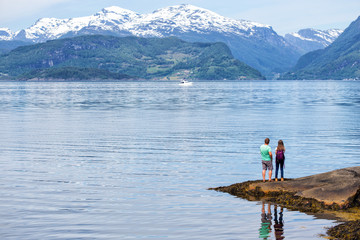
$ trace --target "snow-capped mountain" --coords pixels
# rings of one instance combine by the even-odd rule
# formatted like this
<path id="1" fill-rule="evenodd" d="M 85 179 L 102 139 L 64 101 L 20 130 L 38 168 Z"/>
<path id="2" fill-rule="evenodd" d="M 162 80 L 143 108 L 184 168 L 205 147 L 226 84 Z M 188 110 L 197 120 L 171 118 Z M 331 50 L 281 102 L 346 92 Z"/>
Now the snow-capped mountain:
<path id="1" fill-rule="evenodd" d="M 123 9 L 119 7 L 109 7 L 91 16 L 74 18 L 67 19 L 45 18 L 39 19 L 35 24 L 28 28 L 19 32 L 15 35 L 14 39 L 23 41 L 42 42 L 49 40 L 56 39 L 70 34 L 71 35 L 91 33 L 103 33 L 101 32 L 118 33 L 128 28 L 129 23 L 131 23 L 133 19 L 139 18 L 141 15 L 129 10 Z"/>
<path id="2" fill-rule="evenodd" d="M 305 53 L 315 50 L 324 48 L 330 45 L 343 31 L 344 30 L 334 29 L 325 30 L 307 29 L 302 29 L 296 33 L 292 33 L 288 34 L 285 35 L 285 39 L 292 45 L 297 48 L 300 52 Z"/>
<path id="3" fill-rule="evenodd" d="M 245 36 L 255 34 L 253 30 L 255 27 L 270 28 L 269 26 L 253 22 L 242 20 L 236 20 L 225 17 L 208 10 L 190 5 L 179 5 L 160 9 L 150 14 L 145 14 L 135 22 L 130 30 L 134 35 L 141 36 L 152 36 L 156 35 L 161 36 L 165 36 L 174 32 L 180 32 L 184 33 L 188 32 L 205 33 L 211 32 L 228 33 Z"/>
<path id="4" fill-rule="evenodd" d="M 141 14 L 115 6 L 106 8 L 91 16 L 66 19 L 46 18 L 39 19 L 35 24 L 28 28 L 13 34 L 12 40 L 29 41 L 36 43 L 63 37 L 69 37 L 86 34 L 106 34 L 118 36 L 161 37 L 175 36 L 186 41 L 211 42 L 225 42 L 230 48 L 234 56 L 240 60 L 257 69 L 264 73 L 269 73 L 275 71 L 282 71 L 282 69 L 291 67 L 296 61 L 300 54 L 292 50 L 287 42 L 273 30 L 271 26 L 244 20 L 237 20 L 225 17 L 209 10 L 194 6 L 186 4 L 162 8 L 151 13 L 147 14 Z M 279 60 L 274 61 L 274 58 Z"/>
<path id="5" fill-rule="evenodd" d="M 12 40 L 14 36 L 14 34 L 10 29 L 6 28 L 0 28 L 0 40 Z"/>
<path id="6" fill-rule="evenodd" d="M 266 75 L 270 75 L 277 72 L 286 71 L 294 65 L 302 53 L 302 48 L 295 48 L 290 40 L 286 41 L 284 37 L 280 36 L 273 30 L 271 26 L 244 20 L 237 20 L 225 17 L 206 9 L 190 5 L 180 5 L 162 8 L 151 13 L 147 14 L 141 14 L 115 6 L 102 9 L 100 12 L 90 16 L 66 19 L 46 18 L 39 19 L 35 24 L 28 28 L 15 33 L 12 33 L 7 30 L 0 33 L 0 40 L 17 40 L 36 43 L 59 38 L 88 34 L 103 34 L 119 36 L 162 37 L 174 36 L 186 41 L 195 42 L 225 42 L 230 48 L 234 57 L 259 70 Z"/>
<path id="7" fill-rule="evenodd" d="M 190 33 L 188 32 L 203 33 L 216 32 L 224 34 L 232 34 L 249 37 L 258 35 L 257 29 L 266 29 L 269 31 L 273 31 L 270 26 L 253 22 L 242 20 L 236 20 L 225 17 L 208 10 L 190 5 L 178 5 L 176 6 L 168 7 L 157 10 L 149 14 L 140 14 L 116 6 L 105 8 L 99 12 L 91 16 L 67 19 L 45 18 L 40 19 L 32 26 L 15 34 L 15 39 L 37 42 L 41 42 L 62 37 L 70 34 L 73 35 L 82 34 L 88 32 L 110 32 L 114 34 L 122 35 L 126 34 L 144 37 L 163 37 L 178 33 Z"/>

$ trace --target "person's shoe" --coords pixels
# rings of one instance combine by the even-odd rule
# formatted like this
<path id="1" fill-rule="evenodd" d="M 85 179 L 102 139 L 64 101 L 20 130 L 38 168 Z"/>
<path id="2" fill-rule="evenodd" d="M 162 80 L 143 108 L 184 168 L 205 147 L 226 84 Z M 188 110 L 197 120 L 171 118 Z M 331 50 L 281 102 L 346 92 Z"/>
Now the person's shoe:
<path id="1" fill-rule="evenodd" d="M 275 179 L 276 183 L 278 180 L 276 177 Z"/>
<path id="2" fill-rule="evenodd" d="M 284 181 L 284 178 L 281 178 L 281 181 Z"/>

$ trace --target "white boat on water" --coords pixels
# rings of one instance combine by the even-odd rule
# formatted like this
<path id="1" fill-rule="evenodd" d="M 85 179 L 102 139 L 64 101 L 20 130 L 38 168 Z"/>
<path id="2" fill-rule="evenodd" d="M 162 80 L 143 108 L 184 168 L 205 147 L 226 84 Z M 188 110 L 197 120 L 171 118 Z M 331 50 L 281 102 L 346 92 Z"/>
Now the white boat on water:
<path id="1" fill-rule="evenodd" d="M 190 86 L 194 83 L 192 82 L 190 82 L 186 80 L 182 80 L 179 84 L 181 86 Z"/>

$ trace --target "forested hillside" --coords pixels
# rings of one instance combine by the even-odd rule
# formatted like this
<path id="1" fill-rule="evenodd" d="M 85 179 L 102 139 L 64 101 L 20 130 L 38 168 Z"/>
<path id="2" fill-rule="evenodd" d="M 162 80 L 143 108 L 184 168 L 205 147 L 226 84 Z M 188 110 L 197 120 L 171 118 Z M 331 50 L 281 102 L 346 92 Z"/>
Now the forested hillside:
<path id="1" fill-rule="evenodd" d="M 104 70 L 94 75 L 106 75 L 104 71 L 111 73 L 122 74 L 127 78 L 154 79 L 179 79 L 184 78 L 214 80 L 223 79 L 263 79 L 262 75 L 256 70 L 234 58 L 229 49 L 224 43 L 189 43 L 173 37 L 169 38 L 156 38 L 120 37 L 96 35 L 79 36 L 79 37 L 54 40 L 43 43 L 27 46 L 19 47 L 10 52 L 0 56 L 0 73 L 2 78 L 34 78 L 39 77 L 43 78 L 55 73 L 45 69 L 62 68 L 63 77 L 69 76 L 66 71 L 73 71 L 73 78 L 78 78 L 84 74 L 80 72 L 98 69 Z"/>

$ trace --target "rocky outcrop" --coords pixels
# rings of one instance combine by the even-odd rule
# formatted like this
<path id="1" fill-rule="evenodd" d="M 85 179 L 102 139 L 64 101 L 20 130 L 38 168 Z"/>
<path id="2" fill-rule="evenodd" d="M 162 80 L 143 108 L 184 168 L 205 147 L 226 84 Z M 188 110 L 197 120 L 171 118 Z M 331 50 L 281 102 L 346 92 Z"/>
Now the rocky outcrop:
<path id="1" fill-rule="evenodd" d="M 310 176 L 283 181 L 275 182 L 250 181 L 231 185 L 232 186 L 213 188 L 212 190 L 227 192 L 231 194 L 251 200 L 272 199 L 278 201 L 276 198 L 281 198 L 282 195 L 287 195 L 297 199 L 304 199 L 305 201 L 314 200 L 321 204 L 323 209 L 336 208 L 344 209 L 356 206 L 360 206 L 360 190 L 360 167 L 350 167 L 329 172 Z"/>
<path id="2" fill-rule="evenodd" d="M 309 213 L 324 213 L 329 214 L 346 222 L 328 230 L 328 234 L 334 237 L 344 239 L 360 239 L 360 221 L 348 221 L 359 219 L 360 199 L 360 166 L 358 167 L 351 167 L 315 175 L 293 179 L 286 179 L 282 182 L 274 182 L 250 181 L 239 183 L 224 187 L 210 188 L 210 190 L 214 190 L 224 192 L 243 198 L 250 200 L 263 200 L 279 204 L 290 209 L 297 210 Z M 351 235 L 348 234 L 351 229 Z"/>

